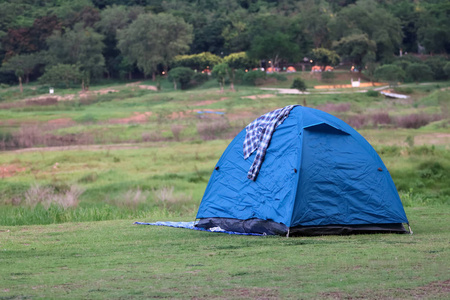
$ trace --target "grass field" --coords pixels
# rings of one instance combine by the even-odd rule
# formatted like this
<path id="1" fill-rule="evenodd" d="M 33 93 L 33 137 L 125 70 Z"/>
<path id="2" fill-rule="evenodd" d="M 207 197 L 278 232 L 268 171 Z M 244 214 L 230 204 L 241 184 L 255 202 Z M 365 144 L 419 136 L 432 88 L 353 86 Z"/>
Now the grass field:
<path id="1" fill-rule="evenodd" d="M 131 221 L 112 221 L 58 224 L 60 225 L 2 227 L 0 234 L 0 271 L 0 299 L 138 299 L 149 298 L 192 299 L 370 299 L 448 299 L 450 284 L 448 271 L 450 258 L 448 250 L 450 212 L 439 207 L 416 207 L 405 209 L 413 227 L 414 235 L 369 235 L 296 238 L 235 236 L 173 228 L 133 225 Z"/>
<path id="2" fill-rule="evenodd" d="M 57 90 L 57 100 L 47 96 L 45 87 L 28 86 L 22 95 L 15 86 L 0 90 L 0 202 L 0 299 L 131 299 L 154 298 L 189 299 L 448 299 L 450 292 L 449 258 L 450 170 L 450 82 L 405 85 L 395 88 L 396 92 L 409 95 L 407 100 L 390 99 L 360 89 L 328 91 L 308 89 L 309 95 L 285 95 L 255 87 L 237 85 L 237 91 L 220 93 L 216 82 L 209 80 L 205 85 L 185 91 L 174 91 L 170 83 L 163 81 L 161 93 L 153 90 L 151 81 L 130 84 L 122 82 L 97 84 L 88 94 L 80 95 L 76 89 Z M 170 228 L 132 225 L 134 221 L 193 220 L 214 165 L 232 138 L 257 116 L 288 104 L 299 104 L 322 109 L 346 121 L 363 135 L 380 155 L 391 173 L 415 235 L 371 235 L 300 238 L 232 236 Z M 283 81 L 268 80 L 263 87 L 289 88 L 295 78 L 302 77 L 309 87 L 322 83 L 319 77 L 297 72 Z M 340 73 L 330 84 L 347 83 L 352 74 Z"/>

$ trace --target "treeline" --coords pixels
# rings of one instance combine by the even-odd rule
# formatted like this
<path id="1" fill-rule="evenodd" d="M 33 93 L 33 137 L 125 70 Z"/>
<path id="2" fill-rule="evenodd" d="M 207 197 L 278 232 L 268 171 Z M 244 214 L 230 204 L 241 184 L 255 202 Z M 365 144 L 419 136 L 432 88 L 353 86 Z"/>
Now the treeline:
<path id="1" fill-rule="evenodd" d="M 210 68 L 224 60 L 228 62 L 226 73 L 231 77 L 236 67 L 250 67 L 249 62 L 265 61 L 273 67 L 282 62 L 299 62 L 311 57 L 318 65 L 335 64 L 340 61 L 350 62 L 359 70 L 365 69 L 372 74 L 380 64 L 392 64 L 397 56 L 416 53 L 442 57 L 443 65 L 450 50 L 450 2 L 446 0 L 377 0 L 306 0 L 302 1 L 284 0 L 164 0 L 5 0 L 0 3 L 0 82 L 6 83 L 27 81 L 37 79 L 49 83 L 57 81 L 67 84 L 78 82 L 86 89 L 92 80 L 104 77 L 113 78 L 130 78 L 134 76 L 155 77 L 175 67 L 192 67 L 183 64 L 181 54 L 189 56 L 199 54 L 214 55 Z M 406 63 L 398 66 L 406 70 Z M 240 56 L 244 51 L 246 58 Z"/>

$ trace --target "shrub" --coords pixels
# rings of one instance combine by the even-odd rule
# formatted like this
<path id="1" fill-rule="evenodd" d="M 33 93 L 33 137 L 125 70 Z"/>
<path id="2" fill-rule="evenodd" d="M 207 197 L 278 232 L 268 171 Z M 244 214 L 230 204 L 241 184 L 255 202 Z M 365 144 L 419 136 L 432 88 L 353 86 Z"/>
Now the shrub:
<path id="1" fill-rule="evenodd" d="M 263 71 L 258 70 L 254 71 L 251 71 L 244 74 L 243 79 L 244 83 L 254 85 L 262 84 L 263 80 L 266 79 L 266 73 Z"/>
<path id="2" fill-rule="evenodd" d="M 380 112 L 378 113 L 372 114 L 371 117 L 373 125 L 378 126 L 376 125 L 386 124 L 390 124 L 391 122 L 391 118 L 387 112 Z"/>
<path id="3" fill-rule="evenodd" d="M 384 80 L 388 81 L 391 86 L 397 84 L 397 82 L 401 82 L 405 79 L 406 75 L 404 71 L 399 67 L 395 65 L 390 64 L 386 64 L 377 68 L 374 73 L 374 77 L 378 80 Z"/>
<path id="4" fill-rule="evenodd" d="M 296 89 L 303 92 L 307 89 L 306 84 L 302 79 L 298 78 L 297 78 L 295 79 L 294 79 L 293 83 L 291 87 L 291 88 Z"/>
<path id="5" fill-rule="evenodd" d="M 197 130 L 199 134 L 203 140 L 210 140 L 218 138 L 221 134 L 225 133 L 226 131 L 230 129 L 230 125 L 228 121 L 225 119 L 220 118 L 222 119 L 210 120 L 204 121 L 197 123 Z"/>
<path id="6" fill-rule="evenodd" d="M 366 93 L 367 96 L 372 97 L 378 97 L 380 95 L 378 91 L 372 90 L 368 90 Z"/>
<path id="7" fill-rule="evenodd" d="M 70 188 L 64 191 L 58 191 L 53 187 L 43 187 L 39 185 L 35 184 L 29 188 L 25 194 L 25 205 L 30 207 L 34 207 L 38 205 L 42 205 L 47 210 L 53 205 L 59 206 L 65 210 L 65 209 L 78 206 L 79 198 L 84 191 L 84 189 L 74 185 L 70 186 Z"/>
<path id="8" fill-rule="evenodd" d="M 194 71 L 192 69 L 185 67 L 178 67 L 169 71 L 168 76 L 168 80 L 172 82 L 173 82 L 175 91 L 177 88 L 177 83 L 180 83 L 181 89 L 186 89 L 194 75 Z"/>
<path id="9" fill-rule="evenodd" d="M 406 72 L 408 78 L 413 81 L 417 82 L 421 81 L 432 80 L 433 78 L 433 73 L 430 67 L 424 64 L 414 63 L 412 63 L 407 67 Z"/>
<path id="10" fill-rule="evenodd" d="M 442 117 L 438 115 L 431 115 L 423 113 L 418 113 L 420 114 L 413 114 L 402 116 L 397 117 L 396 119 L 396 123 L 398 127 L 407 128 L 412 128 L 416 129 L 426 125 L 431 122 L 440 120 Z"/>
<path id="11" fill-rule="evenodd" d="M 287 77 L 285 75 L 275 72 L 274 73 L 268 74 L 268 76 L 267 77 L 276 79 L 278 81 L 287 81 Z"/>
<path id="12" fill-rule="evenodd" d="M 433 79 L 438 80 L 445 80 L 450 77 L 450 76 L 444 69 L 445 65 L 450 62 L 444 57 L 440 56 L 435 56 L 428 58 L 425 62 L 432 72 Z"/>
<path id="13" fill-rule="evenodd" d="M 444 71 L 448 78 L 449 76 L 450 78 L 450 62 L 448 62 L 444 65 L 443 69 Z"/>
<path id="14" fill-rule="evenodd" d="M 193 77 L 192 81 L 193 85 L 198 85 L 202 84 L 207 81 L 209 80 L 209 75 L 205 73 L 197 72 Z"/>

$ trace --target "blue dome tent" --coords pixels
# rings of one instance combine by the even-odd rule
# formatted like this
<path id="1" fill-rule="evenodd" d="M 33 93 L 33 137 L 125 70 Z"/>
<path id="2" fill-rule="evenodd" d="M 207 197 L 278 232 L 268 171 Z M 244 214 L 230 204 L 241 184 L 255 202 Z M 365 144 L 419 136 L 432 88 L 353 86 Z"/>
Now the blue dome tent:
<path id="1" fill-rule="evenodd" d="M 291 236 L 300 235 L 347 234 L 364 233 L 407 233 L 402 223 L 408 223 L 402 204 L 389 172 L 376 152 L 366 140 L 345 122 L 327 113 L 311 108 L 296 106 L 290 110 L 289 115 L 276 128 L 272 136 L 256 180 L 249 179 L 247 175 L 257 154 L 253 152 L 248 159 L 244 159 L 243 146 L 246 135 L 246 129 L 242 130 L 229 145 L 217 163 L 206 189 L 197 214 L 197 227 L 206 229 L 218 227 L 224 230 L 248 233 L 275 234 Z"/>

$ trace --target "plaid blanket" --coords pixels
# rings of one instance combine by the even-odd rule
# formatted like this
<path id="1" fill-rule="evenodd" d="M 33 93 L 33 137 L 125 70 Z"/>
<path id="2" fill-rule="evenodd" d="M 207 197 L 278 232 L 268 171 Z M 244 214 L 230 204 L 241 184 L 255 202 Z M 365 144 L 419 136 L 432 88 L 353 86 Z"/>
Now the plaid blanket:
<path id="1" fill-rule="evenodd" d="M 261 116 L 251 123 L 246 128 L 246 135 L 243 146 L 244 159 L 246 159 L 256 150 L 257 150 L 255 159 L 247 175 L 248 179 L 255 181 L 258 175 L 264 160 L 265 154 L 275 129 L 284 122 L 284 120 L 288 117 L 290 112 L 295 105 L 290 105 L 283 108 L 275 110 Z"/>

